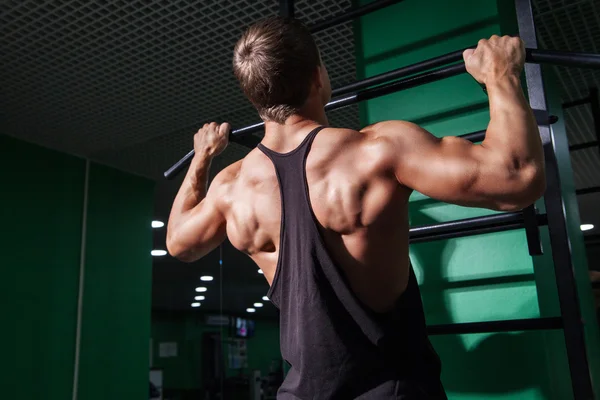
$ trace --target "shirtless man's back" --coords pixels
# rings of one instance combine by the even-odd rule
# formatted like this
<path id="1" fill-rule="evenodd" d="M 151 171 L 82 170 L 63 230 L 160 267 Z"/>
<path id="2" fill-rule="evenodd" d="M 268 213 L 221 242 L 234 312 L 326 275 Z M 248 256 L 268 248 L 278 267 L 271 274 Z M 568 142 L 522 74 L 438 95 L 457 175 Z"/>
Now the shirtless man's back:
<path id="1" fill-rule="evenodd" d="M 328 127 L 324 107 L 331 94 L 329 79 L 308 30 L 296 21 L 273 18 L 251 27 L 239 41 L 234 54 L 234 69 L 244 91 L 265 121 L 265 136 L 260 146 L 241 160 L 221 171 L 206 190 L 210 161 L 226 147 L 229 124 L 206 124 L 195 137 L 195 157 L 173 206 L 169 224 L 167 243 L 170 253 L 186 262 L 199 259 L 227 238 L 239 250 L 249 255 L 259 265 L 271 287 L 270 296 L 282 313 L 282 352 L 293 368 L 280 392 L 279 398 L 445 398 L 439 382 L 439 369 L 426 337 L 420 299 L 408 255 L 408 199 L 413 190 L 453 204 L 514 211 L 532 203 L 544 193 L 543 154 L 536 122 L 520 88 L 519 77 L 525 55 L 520 39 L 496 36 L 480 42 L 476 50 L 465 51 L 467 70 L 488 89 L 491 117 L 484 142 L 478 146 L 457 138 L 438 139 L 412 123 L 397 121 L 382 122 L 358 131 Z M 391 336 L 411 343 L 389 344 Z M 356 384 L 360 375 L 368 383 Z"/>

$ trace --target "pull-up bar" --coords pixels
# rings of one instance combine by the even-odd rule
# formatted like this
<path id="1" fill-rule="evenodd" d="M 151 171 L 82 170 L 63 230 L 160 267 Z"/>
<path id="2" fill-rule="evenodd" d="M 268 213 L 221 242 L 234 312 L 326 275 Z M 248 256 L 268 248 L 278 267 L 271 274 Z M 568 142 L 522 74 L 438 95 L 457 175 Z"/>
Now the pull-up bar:
<path id="1" fill-rule="evenodd" d="M 464 62 L 432 70 L 433 67 L 450 63 L 461 61 L 463 49 L 448 54 L 361 80 L 333 91 L 337 97 L 347 93 L 356 92 L 347 96 L 334 99 L 324 107 L 328 111 L 340 108 L 385 95 L 443 79 L 466 72 Z M 600 54 L 564 52 L 551 50 L 526 49 L 526 61 L 530 63 L 548 63 L 573 67 L 600 68 Z M 189 164 L 194 155 L 193 149 L 164 173 L 166 179 L 171 179 Z M 230 139 L 235 142 L 242 136 L 261 131 L 264 126 L 264 122 L 262 122 L 231 131 Z M 401 79 L 380 86 L 370 87 L 395 79 Z"/>

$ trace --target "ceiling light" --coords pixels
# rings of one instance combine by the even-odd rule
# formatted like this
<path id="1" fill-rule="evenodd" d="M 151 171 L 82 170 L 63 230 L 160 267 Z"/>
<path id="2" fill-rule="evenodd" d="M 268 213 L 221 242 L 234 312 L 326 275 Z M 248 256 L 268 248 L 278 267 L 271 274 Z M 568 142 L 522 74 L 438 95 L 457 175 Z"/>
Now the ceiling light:
<path id="1" fill-rule="evenodd" d="M 582 232 L 583 231 L 588 231 L 594 229 L 594 225 L 592 224 L 581 224 L 580 228 Z"/>
<path id="2" fill-rule="evenodd" d="M 198 301 L 200 301 L 205 300 L 205 296 L 195 296 L 194 299 Z"/>
<path id="3" fill-rule="evenodd" d="M 165 256 L 167 253 L 167 251 L 165 250 L 154 249 L 156 250 L 152 250 L 151 253 L 152 256 Z"/>
<path id="4" fill-rule="evenodd" d="M 263 296 L 262 299 L 264 301 L 269 301 L 269 298 L 267 296 Z"/>
<path id="5" fill-rule="evenodd" d="M 247 308 L 246 312 L 247 311 L 249 313 L 254 313 L 256 310 L 253 308 Z"/>
<path id="6" fill-rule="evenodd" d="M 201 303 L 197 302 L 193 302 L 195 303 L 191 303 L 191 307 L 196 307 L 194 308 L 199 307 L 200 307 Z"/>
<path id="7" fill-rule="evenodd" d="M 253 304 L 253 306 L 257 308 L 259 308 L 263 307 L 263 304 L 261 303 L 257 303 L 259 302 Z"/>
<path id="8" fill-rule="evenodd" d="M 156 220 L 153 220 L 151 224 L 152 228 L 162 228 L 164 226 L 164 222 Z"/>
<path id="9" fill-rule="evenodd" d="M 260 268 L 258 271 L 259 274 L 264 274 L 262 270 Z"/>
<path id="10" fill-rule="evenodd" d="M 211 276 L 201 276 L 200 279 L 202 281 L 213 281 L 214 278 Z"/>
<path id="11" fill-rule="evenodd" d="M 195 291 L 198 292 L 206 292 L 207 290 L 207 288 L 205 287 L 199 287 L 195 288 Z"/>

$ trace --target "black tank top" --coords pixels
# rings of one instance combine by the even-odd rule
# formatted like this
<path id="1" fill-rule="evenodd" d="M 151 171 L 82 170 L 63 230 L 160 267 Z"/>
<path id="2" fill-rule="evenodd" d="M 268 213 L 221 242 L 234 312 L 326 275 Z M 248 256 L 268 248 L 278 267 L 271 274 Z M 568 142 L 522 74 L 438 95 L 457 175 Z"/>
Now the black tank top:
<path id="1" fill-rule="evenodd" d="M 427 337 L 422 304 L 416 278 L 411 267 L 408 285 L 393 311 L 385 314 L 374 313 L 357 298 L 350 288 L 343 273 L 330 256 L 320 234 L 309 199 L 305 165 L 314 138 L 323 127 L 319 127 L 311 132 L 295 150 L 285 154 L 277 153 L 259 144 L 258 148 L 272 160 L 280 186 L 281 200 L 281 236 L 278 265 L 268 296 L 273 304 L 280 310 L 280 335 L 282 356 L 290 365 L 290 370 L 278 392 L 278 399 L 446 399 L 440 380 L 440 362 Z"/>

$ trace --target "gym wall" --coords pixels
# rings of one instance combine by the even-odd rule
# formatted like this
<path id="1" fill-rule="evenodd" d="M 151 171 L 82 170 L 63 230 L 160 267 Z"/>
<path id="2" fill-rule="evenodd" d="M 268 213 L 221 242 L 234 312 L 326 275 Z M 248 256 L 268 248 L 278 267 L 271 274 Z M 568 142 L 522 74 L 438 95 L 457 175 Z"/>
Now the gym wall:
<path id="1" fill-rule="evenodd" d="M 555 316 L 560 315 L 547 229 L 542 228 L 546 255 L 533 259 L 529 255 L 524 230 L 512 231 L 411 245 L 411 258 L 421 289 L 428 325 Z M 571 385 L 562 331 L 536 331 L 503 333 L 433 336 L 431 340 L 443 362 L 442 378 L 450 399 L 572 399 Z M 516 17 L 510 2 L 499 0 L 462 0 L 458 2 L 433 0 L 428 2 L 406 1 L 361 18 L 355 25 L 358 79 L 374 75 L 473 45 L 480 39 L 496 34 L 516 34 Z M 360 114 L 362 127 L 382 120 L 399 119 L 412 121 L 431 131 L 435 136 L 457 135 L 485 129 L 489 120 L 488 98 L 471 76 L 465 74 L 361 103 Z M 411 227 L 491 214 L 489 210 L 467 208 L 441 203 L 416 193 L 411 198 Z M 581 235 L 572 237 L 575 268 L 583 270 L 587 269 Z M 571 227 L 578 223 L 578 215 L 572 214 Z M 558 134 L 565 136 L 564 127 L 556 126 Z M 560 172 L 569 175 L 571 166 L 565 167 Z M 589 285 L 579 289 L 589 292 Z M 575 191 L 567 184 L 564 190 Z M 592 331 L 598 327 L 591 324 Z"/>
<path id="2" fill-rule="evenodd" d="M 80 286 L 80 267 L 86 162 L 82 159 L 0 135 L 0 169 L 3 173 L 4 187 L 0 200 L 3 226 L 1 241 L 3 259 L 0 264 L 4 277 L 1 290 L 2 295 L 3 337 L 8 357 L 4 357 L 5 371 L 2 375 L 2 393 L 4 398 L 63 400 L 73 398 L 74 376 L 78 373 L 77 398 L 87 400 L 113 398 L 148 398 L 148 345 L 150 321 L 151 266 L 151 226 L 153 195 L 153 182 L 91 163 L 89 173 L 86 250 L 82 281 Z M 76 368 L 77 331 L 78 321 L 80 325 L 79 364 Z M 82 315 L 78 319 L 78 304 L 81 293 Z"/>
<path id="3" fill-rule="evenodd" d="M 202 367 L 203 363 L 202 342 L 204 333 L 220 331 L 218 326 L 210 326 L 205 323 L 205 315 L 197 312 L 179 313 L 153 312 L 152 318 L 153 359 L 152 366 L 163 370 L 163 384 L 166 391 L 175 393 L 190 392 L 199 393 L 204 389 L 204 383 L 202 379 Z M 268 375 L 272 359 L 281 359 L 279 344 L 279 325 L 277 321 L 261 320 L 255 320 L 255 335 L 247 340 L 248 366 L 245 372 L 260 370 L 263 377 Z M 159 356 L 159 347 L 161 342 L 176 342 L 178 350 L 177 356 L 163 358 Z M 226 376 L 238 376 L 240 371 L 227 368 L 225 372 Z M 228 328 L 223 328 L 223 336 L 226 341 L 229 336 Z M 223 360 L 227 361 L 227 349 L 225 343 L 223 349 Z"/>
<path id="4" fill-rule="evenodd" d="M 600 243 L 593 243 L 586 245 L 586 252 L 587 258 L 589 265 L 589 269 L 600 271 Z"/>

